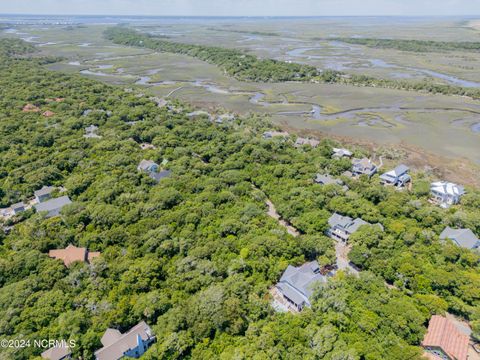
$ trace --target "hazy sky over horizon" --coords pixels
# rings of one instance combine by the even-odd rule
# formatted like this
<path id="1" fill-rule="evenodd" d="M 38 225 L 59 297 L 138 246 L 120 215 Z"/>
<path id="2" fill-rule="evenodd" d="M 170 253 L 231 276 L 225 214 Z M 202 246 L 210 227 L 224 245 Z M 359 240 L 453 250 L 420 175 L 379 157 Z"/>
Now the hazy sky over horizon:
<path id="1" fill-rule="evenodd" d="M 480 0 L 348 0 L 0 0 L 0 13 L 7 14 L 52 14 L 113 15 L 172 15 L 195 16 L 290 16 L 377 15 L 421 16 L 480 15 Z"/>

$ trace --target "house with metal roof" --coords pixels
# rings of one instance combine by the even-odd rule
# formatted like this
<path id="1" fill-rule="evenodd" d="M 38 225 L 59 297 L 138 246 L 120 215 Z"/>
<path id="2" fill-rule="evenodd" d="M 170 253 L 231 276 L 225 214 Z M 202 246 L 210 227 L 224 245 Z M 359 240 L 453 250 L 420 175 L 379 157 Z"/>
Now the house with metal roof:
<path id="1" fill-rule="evenodd" d="M 311 261 L 313 262 L 306 263 L 299 267 L 296 267 L 289 265 L 278 282 L 275 286 L 278 291 L 283 297 L 289 308 L 299 312 L 305 307 L 311 306 L 309 299 L 311 297 L 313 290 L 313 286 L 315 283 L 327 281 L 327 277 L 321 274 L 319 265 L 317 261 Z"/>
<path id="2" fill-rule="evenodd" d="M 399 187 L 403 187 L 412 180 L 409 174 L 410 169 L 405 165 L 401 164 L 396 167 L 392 170 L 385 173 L 380 176 L 381 183 L 385 185 L 390 185 Z"/>
<path id="3" fill-rule="evenodd" d="M 51 195 L 52 193 L 56 188 L 52 186 L 43 186 L 40 190 L 34 191 L 34 195 L 37 203 L 40 203 L 45 201 L 51 198 Z"/>
<path id="4" fill-rule="evenodd" d="M 122 334 L 119 330 L 108 328 L 105 332 L 101 339 L 103 347 L 94 353 L 96 360 L 117 360 L 125 357 L 138 358 L 143 355 L 155 340 L 155 338 L 150 327 L 143 321 L 141 321 L 126 333 Z"/>
<path id="5" fill-rule="evenodd" d="M 352 172 L 354 176 L 366 175 L 369 177 L 373 176 L 376 173 L 378 169 L 377 167 L 371 160 L 367 158 L 362 158 L 364 159 L 353 159 L 352 162 Z"/>
<path id="6" fill-rule="evenodd" d="M 465 193 L 464 187 L 453 183 L 444 181 L 436 182 L 431 184 L 430 192 L 432 197 L 431 200 L 439 205 L 444 208 L 447 208 L 451 206 L 459 203 L 461 198 Z"/>
<path id="7" fill-rule="evenodd" d="M 63 197 L 54 198 L 38 204 L 34 205 L 35 208 L 37 212 L 45 212 L 47 213 L 46 217 L 49 218 L 54 217 L 60 215 L 60 212 L 63 207 L 72 203 L 69 197 L 67 196 L 61 196 Z"/>
<path id="8" fill-rule="evenodd" d="M 467 360 L 468 358 L 469 336 L 459 331 L 451 321 L 444 317 L 437 315 L 433 315 L 429 322 L 428 330 L 421 344 L 425 351 L 427 358 L 438 360 Z"/>
<path id="9" fill-rule="evenodd" d="M 480 247 L 480 239 L 469 229 L 454 229 L 450 227 L 446 227 L 440 235 L 440 239 L 443 240 L 449 239 L 453 241 L 456 245 L 468 249 L 476 249 Z"/>
<path id="10" fill-rule="evenodd" d="M 328 219 L 329 228 L 326 233 L 327 235 L 335 240 L 340 241 L 347 242 L 351 234 L 355 233 L 360 227 L 364 225 L 368 225 L 377 226 L 383 231 L 383 226 L 380 224 L 375 224 L 373 225 L 359 218 L 353 219 L 347 216 L 343 216 L 335 213 Z"/>

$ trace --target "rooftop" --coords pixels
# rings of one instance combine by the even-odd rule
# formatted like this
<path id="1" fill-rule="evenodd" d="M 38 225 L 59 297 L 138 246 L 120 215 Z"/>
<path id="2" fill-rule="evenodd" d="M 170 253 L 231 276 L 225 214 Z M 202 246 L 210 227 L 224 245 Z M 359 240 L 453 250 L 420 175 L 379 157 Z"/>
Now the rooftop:
<path id="1" fill-rule="evenodd" d="M 50 194 L 55 190 L 55 187 L 51 186 L 43 186 L 41 189 L 34 192 L 34 195 L 38 197 Z"/>
<path id="2" fill-rule="evenodd" d="M 139 335 L 143 342 L 153 337 L 151 329 L 143 320 L 141 322 L 129 330 L 127 333 L 123 334 L 119 331 L 115 329 L 107 329 L 100 342 L 105 346 L 95 352 L 96 360 L 116 360 L 122 358 L 125 352 L 136 347 L 137 347 L 137 339 Z"/>
<path id="3" fill-rule="evenodd" d="M 429 323 L 428 331 L 422 342 L 422 346 L 427 347 L 439 347 L 452 358 L 458 360 L 467 360 L 467 356 L 469 343 L 469 337 L 466 335 L 458 331 L 454 324 L 446 318 L 438 315 L 433 315 Z"/>
<path id="4" fill-rule="evenodd" d="M 479 247 L 480 243 L 480 239 L 469 229 L 455 229 L 448 227 L 443 230 L 443 231 L 440 235 L 440 239 L 444 240 L 445 239 L 450 239 L 454 241 L 457 245 L 469 249 L 473 249 Z"/>
<path id="5" fill-rule="evenodd" d="M 460 196 L 466 193 L 464 187 L 453 183 L 442 181 L 439 182 L 435 182 L 431 184 L 431 190 L 436 192 L 439 193 L 452 196 Z"/>
<path id="6" fill-rule="evenodd" d="M 100 252 L 90 252 L 85 248 L 80 248 L 72 245 L 68 245 L 66 249 L 49 250 L 49 257 L 62 260 L 67 267 L 71 265 L 72 263 L 77 261 L 84 262 L 90 261 L 94 258 L 100 256 Z"/>
<path id="7" fill-rule="evenodd" d="M 66 205 L 71 204 L 71 201 L 68 196 L 62 196 L 62 197 L 51 199 L 42 203 L 36 204 L 35 207 L 37 211 L 37 212 L 41 212 L 45 211 L 49 212 L 61 209 L 62 208 Z"/>
<path id="8" fill-rule="evenodd" d="M 54 360 L 58 360 L 62 359 L 71 354 L 71 351 L 69 347 L 65 346 L 58 346 L 60 347 L 55 346 L 41 353 L 41 357 L 45 359 Z"/>

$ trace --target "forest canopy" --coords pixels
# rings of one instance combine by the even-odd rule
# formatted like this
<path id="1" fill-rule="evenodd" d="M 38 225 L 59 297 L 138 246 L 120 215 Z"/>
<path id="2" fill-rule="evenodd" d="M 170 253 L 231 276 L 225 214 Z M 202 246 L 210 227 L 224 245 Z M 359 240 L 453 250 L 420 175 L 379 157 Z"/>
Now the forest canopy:
<path id="1" fill-rule="evenodd" d="M 9 339 L 75 339 L 74 358 L 91 359 L 108 327 L 125 331 L 143 319 L 151 326 L 158 339 L 145 355 L 144 359 L 388 359 L 422 359 L 420 345 L 430 315 L 450 312 L 471 322 L 477 338 L 480 334 L 479 254 L 439 240 L 438 234 L 447 226 L 467 227 L 480 234 L 480 191 L 471 188 L 461 204 L 445 211 L 429 203 L 421 185 L 429 180 L 425 174 L 414 174 L 414 190 L 402 192 L 380 186 L 378 178 L 344 179 L 350 190 L 345 193 L 338 185 L 320 186 L 312 181 L 318 172 L 339 176 L 351 166 L 348 161 L 331 159 L 332 147 L 340 145 L 325 138 L 317 148 L 293 146 L 294 133 L 289 140 L 261 138 L 264 131 L 275 128 L 268 119 L 257 116 L 242 117 L 219 124 L 202 117 L 191 119 L 186 115 L 193 110 L 189 105 L 174 101 L 161 108 L 146 94 L 43 68 L 42 59 L 16 58 L 29 52 L 30 47 L 20 42 L 0 42 L 0 168 L 0 207 L 31 199 L 35 190 L 47 185 L 63 187 L 73 202 L 51 219 L 30 209 L 3 225 L 9 233 L 0 232 L 0 336 Z M 384 232 L 367 227 L 352 236 L 351 261 L 361 269 L 359 278 L 339 271 L 330 281 L 315 290 L 311 307 L 299 314 L 277 313 L 270 305 L 268 289 L 276 283 L 287 266 L 317 260 L 322 267 L 335 264 L 334 241 L 324 235 L 329 217 L 333 212 L 383 224 Z M 102 253 L 90 263 L 78 262 L 67 268 L 60 260 L 49 258 L 48 250 L 64 248 L 70 244 Z M 150 159 L 170 170 L 172 175 L 158 183 L 136 168 L 142 159 Z M 296 238 L 267 213 L 266 198 L 274 203 L 280 215 L 300 231 Z M 31 359 L 43 350 L 31 347 L 17 350 L 2 349 L 7 359 Z M 100 138 L 84 138 L 86 126 L 97 125 Z M 41 111 L 23 111 L 28 103 Z M 367 155 L 364 149 L 354 149 L 357 156 Z M 155 148 L 141 149 L 141 143 L 152 144 Z"/>

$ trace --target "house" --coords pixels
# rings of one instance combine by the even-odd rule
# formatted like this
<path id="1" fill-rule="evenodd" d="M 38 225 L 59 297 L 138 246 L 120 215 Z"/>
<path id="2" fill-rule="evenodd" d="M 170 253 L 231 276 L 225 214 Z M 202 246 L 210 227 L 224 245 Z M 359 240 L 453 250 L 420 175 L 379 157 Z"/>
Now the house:
<path id="1" fill-rule="evenodd" d="M 27 104 L 23 107 L 22 111 L 25 112 L 39 112 L 40 110 L 40 108 L 32 104 Z"/>
<path id="2" fill-rule="evenodd" d="M 150 327 L 143 321 L 132 328 L 126 333 L 122 334 L 119 330 L 109 328 L 105 332 L 101 339 L 103 347 L 95 352 L 95 356 L 96 360 L 117 360 L 125 357 L 138 358 L 143 355 L 155 340 L 155 336 L 153 335 Z"/>
<path id="3" fill-rule="evenodd" d="M 65 345 L 66 346 L 55 346 L 41 353 L 41 357 L 44 359 L 55 360 L 59 360 L 70 359 L 71 357 L 71 351 L 69 347 Z"/>
<path id="4" fill-rule="evenodd" d="M 424 349 L 426 354 L 430 359 L 447 360 L 467 360 L 468 356 L 469 336 L 460 332 L 451 321 L 444 317 L 435 314 L 430 320 L 428 330 L 421 344 Z"/>
<path id="5" fill-rule="evenodd" d="M 139 171 L 148 172 L 157 172 L 159 169 L 159 165 L 154 162 L 155 161 L 149 160 L 145 160 L 144 158 L 137 167 L 138 172 Z"/>
<path id="6" fill-rule="evenodd" d="M 315 179 L 315 183 L 322 185 L 337 185 L 342 186 L 342 187 L 345 191 L 349 188 L 344 184 L 342 180 L 338 179 L 335 178 L 329 175 L 317 174 Z"/>
<path id="7" fill-rule="evenodd" d="M 320 143 L 320 141 L 313 139 L 298 137 L 294 145 L 296 147 L 300 147 L 304 145 L 309 145 L 314 148 L 316 148 Z"/>
<path id="8" fill-rule="evenodd" d="M 64 262 L 65 266 L 69 267 L 72 263 L 77 262 L 81 262 L 90 263 L 93 258 L 100 256 L 100 252 L 90 252 L 85 248 L 80 248 L 72 245 L 68 245 L 67 248 L 63 249 L 49 250 L 49 257 L 62 260 Z"/>
<path id="9" fill-rule="evenodd" d="M 456 245 L 468 249 L 476 249 L 480 247 L 480 239 L 469 229 L 455 229 L 448 227 L 443 230 L 443 231 L 440 235 L 440 239 L 443 240 L 449 239 L 453 241 Z"/>
<path id="10" fill-rule="evenodd" d="M 49 110 L 46 111 L 41 114 L 46 117 L 50 117 L 54 115 L 55 115 L 55 113 Z"/>
<path id="11" fill-rule="evenodd" d="M 431 184 L 430 192 L 431 192 L 433 202 L 440 204 L 441 207 L 446 208 L 452 205 L 458 204 L 461 198 L 465 193 L 464 187 L 458 185 L 450 182 L 441 181 L 439 182 L 435 182 Z"/>
<path id="12" fill-rule="evenodd" d="M 159 172 L 151 172 L 150 171 L 149 176 L 157 182 L 159 182 L 165 178 L 169 177 L 171 175 L 171 171 L 167 170 L 163 170 Z"/>
<path id="13" fill-rule="evenodd" d="M 157 148 L 153 145 L 149 143 L 141 143 L 140 146 L 141 149 L 144 150 L 152 149 L 156 149 Z"/>
<path id="14" fill-rule="evenodd" d="M 43 186 L 41 189 L 34 192 L 34 195 L 37 203 L 40 203 L 45 201 L 51 198 L 51 195 L 52 193 L 56 188 L 52 186 Z"/>
<path id="15" fill-rule="evenodd" d="M 357 231 L 361 226 L 366 225 L 373 225 L 359 218 L 353 219 L 347 216 L 343 216 L 335 213 L 329 218 L 328 223 L 330 227 L 327 231 L 326 234 L 335 240 L 339 240 L 345 242 L 349 239 L 350 235 Z M 383 230 L 383 226 L 380 224 L 375 224 L 378 226 Z"/>
<path id="16" fill-rule="evenodd" d="M 26 205 L 22 202 L 21 202 L 11 205 L 11 210 L 14 216 L 20 213 L 25 211 L 26 209 Z"/>
<path id="17" fill-rule="evenodd" d="M 47 212 L 47 213 L 46 217 L 49 218 L 54 217 L 60 215 L 60 212 L 63 207 L 67 205 L 72 203 L 68 196 L 62 196 L 62 197 L 51 199 L 40 203 L 35 205 L 35 208 L 37 212 Z"/>
<path id="18" fill-rule="evenodd" d="M 405 186 L 411 179 L 410 175 L 408 174 L 410 169 L 405 165 L 401 164 L 394 169 L 381 175 L 380 177 L 382 184 L 387 185 L 391 185 L 399 187 Z"/>
<path id="19" fill-rule="evenodd" d="M 309 299 L 312 293 L 314 283 L 319 282 L 326 282 L 327 280 L 326 276 L 322 275 L 317 261 L 313 261 L 305 264 L 299 267 L 288 266 L 279 281 L 275 286 L 276 289 L 281 295 L 290 308 L 299 312 L 306 306 L 310 307 L 310 303 Z"/>
<path id="20" fill-rule="evenodd" d="M 369 177 L 373 176 L 377 171 L 377 167 L 371 160 L 367 158 L 362 158 L 364 159 L 353 159 L 352 162 L 352 172 L 355 176 L 366 175 Z"/>
<path id="21" fill-rule="evenodd" d="M 98 129 L 98 126 L 94 125 L 91 125 L 85 128 L 85 133 L 83 136 L 86 138 L 101 138 L 101 136 L 96 133 Z"/>
<path id="22" fill-rule="evenodd" d="M 289 137 L 289 133 L 288 132 L 270 131 L 266 131 L 268 132 L 264 132 L 262 136 L 265 139 L 271 139 L 275 137 L 281 137 L 285 138 Z"/>
<path id="23" fill-rule="evenodd" d="M 142 160 L 138 166 L 137 169 L 140 171 L 148 173 L 149 177 L 156 181 L 157 182 L 159 182 L 165 178 L 169 177 L 171 175 L 171 171 L 167 170 L 165 170 L 159 171 L 160 166 L 151 160 Z M 163 165 L 166 162 L 162 162 Z"/>
<path id="24" fill-rule="evenodd" d="M 341 158 L 345 157 L 349 158 L 353 156 L 353 153 L 350 151 L 346 149 L 342 148 L 333 148 L 333 153 L 332 158 Z"/>

